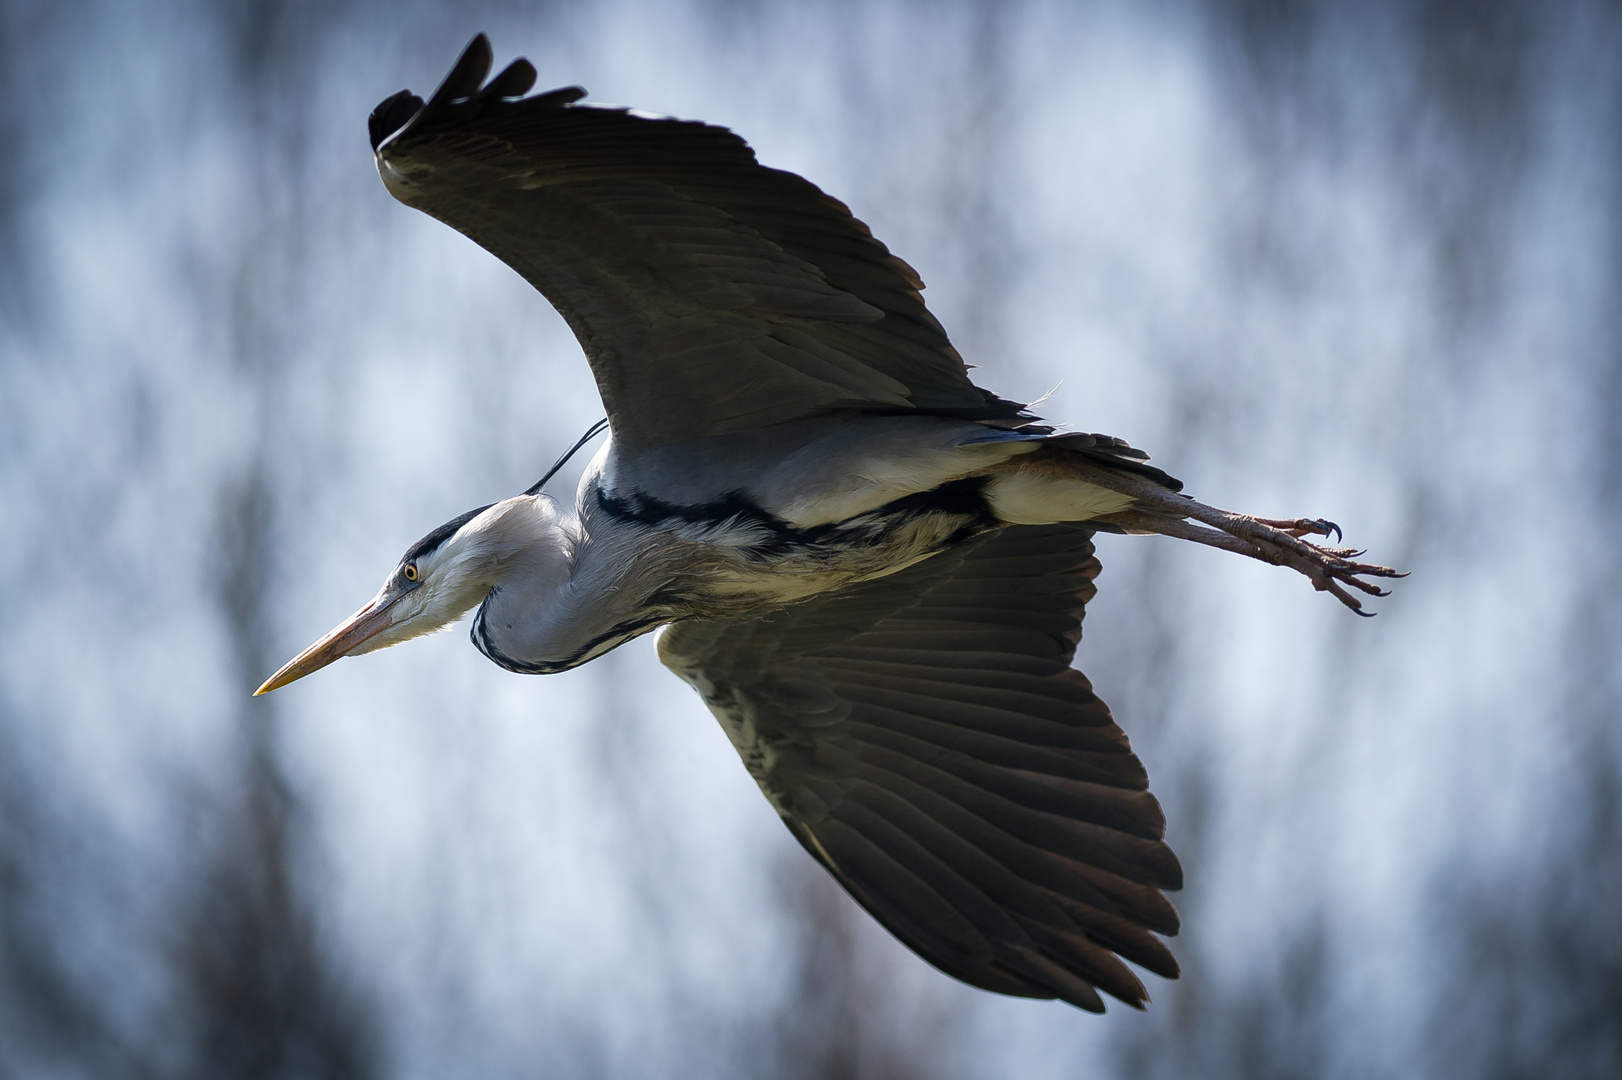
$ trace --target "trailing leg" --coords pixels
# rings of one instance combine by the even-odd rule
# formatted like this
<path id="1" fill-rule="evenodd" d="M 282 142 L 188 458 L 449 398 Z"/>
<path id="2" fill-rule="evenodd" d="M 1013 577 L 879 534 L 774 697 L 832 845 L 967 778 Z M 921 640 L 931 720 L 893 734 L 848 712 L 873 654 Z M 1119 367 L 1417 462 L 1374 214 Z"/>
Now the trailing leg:
<path id="1" fill-rule="evenodd" d="M 1234 513 L 1206 505 L 1138 476 L 1109 468 L 1073 452 L 1066 455 L 1065 467 L 1078 481 L 1132 497 L 1132 507 L 1094 519 L 1135 533 L 1156 533 L 1190 540 L 1297 570 L 1307 577 L 1319 591 L 1327 591 L 1359 615 L 1370 615 L 1348 588 L 1372 596 L 1385 596 L 1388 592 L 1363 578 L 1399 578 L 1407 575 L 1382 565 L 1354 561 L 1363 553 L 1358 549 L 1318 544 L 1301 538 L 1309 535 L 1341 537 L 1339 527 L 1322 519 L 1265 519 Z M 1204 529 L 1188 519 L 1211 527 Z"/>

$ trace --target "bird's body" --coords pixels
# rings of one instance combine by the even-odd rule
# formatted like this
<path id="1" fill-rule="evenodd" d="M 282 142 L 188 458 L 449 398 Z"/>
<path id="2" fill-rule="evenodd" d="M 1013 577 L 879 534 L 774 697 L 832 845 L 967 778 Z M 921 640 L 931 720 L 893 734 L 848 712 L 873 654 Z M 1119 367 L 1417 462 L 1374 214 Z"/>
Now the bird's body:
<path id="1" fill-rule="evenodd" d="M 1173 534 L 1294 568 L 1357 610 L 1344 586 L 1378 594 L 1362 577 L 1393 574 L 1301 537 L 1333 528 L 1319 520 L 1269 521 L 1221 511 L 1179 495 L 1180 485 L 1119 438 L 1056 432 L 1020 406 L 979 388 L 920 297 L 921 281 L 840 204 L 799 177 L 759 166 L 745 144 L 725 129 L 581 105 L 576 88 L 525 98 L 535 71 L 521 60 L 486 84 L 491 52 L 481 34 L 428 102 L 402 91 L 375 110 L 370 128 L 380 173 L 394 196 L 451 224 L 511 264 L 551 299 L 582 341 L 608 410 L 612 436 L 586 470 L 571 514 L 536 487 L 448 522 L 411 547 L 372 602 L 265 682 L 263 694 L 332 662 L 442 628 L 476 607 L 471 638 L 498 665 L 524 674 L 566 671 L 661 626 L 660 659 L 701 693 L 788 828 L 873 915 L 931 963 L 982 988 L 1102 1009 L 1096 987 L 1138 1006 L 1148 997 L 1121 957 L 1168 977 L 1178 969 L 1156 934 L 1175 933 L 1178 918 L 1161 893 L 1182 883 L 1141 763 L 1072 660 L 1097 568 L 1094 530 Z"/>
<path id="2" fill-rule="evenodd" d="M 547 507 L 499 504 L 487 513 L 528 517 L 537 538 L 555 527 L 567 556 L 567 586 L 546 596 L 510 580 L 490 583 L 499 592 L 482 606 L 471 633 L 480 650 L 504 668 L 527 673 L 549 673 L 574 667 L 637 635 L 677 620 L 755 615 L 893 572 L 975 537 L 1017 522 L 1033 523 L 1046 506 L 1047 521 L 1085 520 L 1128 509 L 1130 497 L 1080 482 L 1045 477 L 1036 460 L 1045 440 L 955 420 L 927 417 L 837 417 L 795 422 L 767 429 L 624 453 L 612 440 L 586 470 L 572 520 Z"/>

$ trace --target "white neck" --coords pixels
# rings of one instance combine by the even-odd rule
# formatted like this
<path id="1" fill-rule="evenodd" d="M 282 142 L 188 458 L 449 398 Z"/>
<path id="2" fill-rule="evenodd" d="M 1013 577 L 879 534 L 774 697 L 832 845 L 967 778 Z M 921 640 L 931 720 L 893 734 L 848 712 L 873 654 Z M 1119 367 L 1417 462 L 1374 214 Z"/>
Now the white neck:
<path id="1" fill-rule="evenodd" d="M 665 621 L 642 609 L 643 603 L 662 578 L 639 530 L 596 529 L 588 532 L 581 522 L 560 517 L 549 498 L 522 496 L 513 500 L 513 528 L 502 531 L 523 536 L 502 557 L 472 629 L 473 643 L 500 665 L 521 672 L 549 673 L 574 667 Z"/>

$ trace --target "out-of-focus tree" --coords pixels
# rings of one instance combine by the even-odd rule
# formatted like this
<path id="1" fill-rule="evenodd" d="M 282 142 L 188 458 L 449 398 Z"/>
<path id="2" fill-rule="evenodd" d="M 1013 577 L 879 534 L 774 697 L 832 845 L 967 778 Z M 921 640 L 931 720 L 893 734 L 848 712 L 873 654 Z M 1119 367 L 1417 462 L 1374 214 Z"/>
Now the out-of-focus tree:
<path id="1" fill-rule="evenodd" d="M 1622 290 L 1622 214 L 1601 193 L 1622 181 L 1622 68 L 1599 59 L 1622 40 L 1622 15 L 1601 4 L 1540 6 L 1505 0 L 1487 4 L 1424 3 L 1345 6 L 1313 2 L 1238 2 L 1207 11 L 1207 42 L 1248 152 L 1251 199 L 1234 203 L 1231 266 L 1241 307 L 1258 295 L 1297 299 L 1340 279 L 1309 204 L 1323 175 L 1373 174 L 1406 221 L 1425 268 L 1417 308 L 1402 317 L 1429 323 L 1428 355 L 1397 377 L 1428 386 L 1421 398 L 1398 394 L 1389 425 L 1408 466 L 1383 473 L 1406 490 L 1412 562 L 1442 574 L 1463 572 L 1484 517 L 1500 514 L 1463 475 L 1482 416 L 1461 412 L 1503 385 L 1560 398 L 1570 389 L 1591 388 L 1594 408 L 1577 408 L 1561 444 L 1581 465 L 1556 471 L 1582 498 L 1556 527 L 1566 558 L 1622 524 L 1615 492 L 1616 314 L 1584 302 Z M 1200 934 L 1182 950 L 1185 978 L 1166 995 L 1170 1006 L 1118 1048 L 1124 1076 L 1265 1078 L 1392 1075 L 1604 1077 L 1622 1068 L 1622 862 L 1622 751 L 1615 657 L 1622 654 L 1616 621 L 1602 601 L 1622 571 L 1615 557 L 1601 554 L 1553 649 L 1521 658 L 1552 685 L 1528 713 L 1492 712 L 1470 718 L 1476 740 L 1558 744 L 1554 795 L 1527 799 L 1514 772 L 1501 772 L 1500 804 L 1514 807 L 1513 849 L 1489 854 L 1470 834 L 1482 807 L 1465 802 L 1430 826 L 1454 829 L 1455 850 L 1422 872 L 1416 890 L 1428 897 L 1411 969 L 1391 993 L 1422 1021 L 1395 1026 L 1350 972 L 1358 947 L 1333 896 L 1300 896 L 1297 914 L 1249 949 L 1241 971 L 1223 973 Z M 1575 174 L 1575 264 L 1601 276 L 1567 297 L 1577 348 L 1533 362 L 1509 345 L 1530 290 L 1540 289 L 1527 225 Z M 1347 690 L 1308 725 L 1342 726 Z M 1195 880 L 1215 872 L 1199 844 L 1185 850 Z M 1438 803 L 1459 780 L 1438 775 L 1431 779 Z M 1503 549 L 1506 568 L 1528 556 Z"/>
<path id="2" fill-rule="evenodd" d="M 1621 214 L 1622 17 L 1600 2 L 1097 4 L 571 4 L 73 3 L 0 3 L 0 93 L 19 106 L 0 111 L 0 660 L 0 1076 L 711 1075 L 880 1078 L 1060 1073 L 1108 1039 L 1127 1076 L 1609 1076 L 1619 1068 L 1619 649 L 1613 533 L 1622 520 Z M 522 282 L 389 200 L 365 170 L 364 109 L 404 84 L 423 91 L 474 29 L 540 61 L 543 84 L 582 80 L 601 98 L 717 116 L 845 199 L 932 282 L 930 302 L 991 386 L 1064 385 L 1058 414 L 1134 439 L 1208 495 L 1332 493 L 1370 509 L 1387 555 L 1417 570 L 1372 624 L 1325 620 L 1250 571 L 1154 540 L 1101 542 L 1105 574 L 1080 655 L 1148 762 L 1188 874 L 1180 983 L 1154 983 L 1151 1013 L 1096 1017 L 969 993 L 905 954 L 796 848 L 759 801 L 693 810 L 711 779 L 679 772 L 698 706 L 633 646 L 566 680 L 521 682 L 423 642 L 408 681 L 398 656 L 346 663 L 301 697 L 244 698 L 306 626 L 298 590 L 363 589 L 332 549 L 432 524 L 425 505 L 510 489 L 593 417 L 579 353 Z M 409 279 L 427 282 L 429 312 L 382 295 Z M 651 83 L 678 105 L 630 96 Z"/>

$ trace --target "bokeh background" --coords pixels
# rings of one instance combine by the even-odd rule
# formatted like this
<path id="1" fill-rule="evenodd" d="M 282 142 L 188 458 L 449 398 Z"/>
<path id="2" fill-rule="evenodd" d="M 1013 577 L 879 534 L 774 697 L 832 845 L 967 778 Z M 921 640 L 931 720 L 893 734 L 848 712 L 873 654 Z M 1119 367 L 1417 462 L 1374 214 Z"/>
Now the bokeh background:
<path id="1" fill-rule="evenodd" d="M 1618 1077 L 1622 1067 L 1622 12 L 1615 3 L 1494 0 L 755 3 L 747 0 L 435 3 L 403 0 L 0 0 L 0 1078 L 774 1077 L 795 1078 Z M 263 677 L 368 597 L 409 541 L 463 510 L 520 491 L 600 413 L 585 364 L 561 321 L 515 274 L 450 230 L 390 200 L 370 164 L 365 116 L 395 89 L 430 90 L 474 31 L 539 67 L 542 86 L 581 83 L 595 100 L 719 122 L 844 200 L 930 282 L 929 301 L 986 384 L 1077 427 L 1129 437 L 1206 501 L 1252 513 L 1331 516 L 1376 557 L 1413 570 L 1372 621 L 1356 619 L 1294 575 L 1166 538 L 1101 538 L 1104 573 L 1079 657 L 1145 758 L 1188 872 L 1179 982 L 1151 980 L 1152 1008 L 1100 1016 L 968 990 L 917 961 L 841 896 L 782 829 L 696 696 L 658 667 L 648 638 L 562 677 L 514 677 L 487 663 L 457 632 L 339 665 L 267 699 L 247 696 Z"/>

